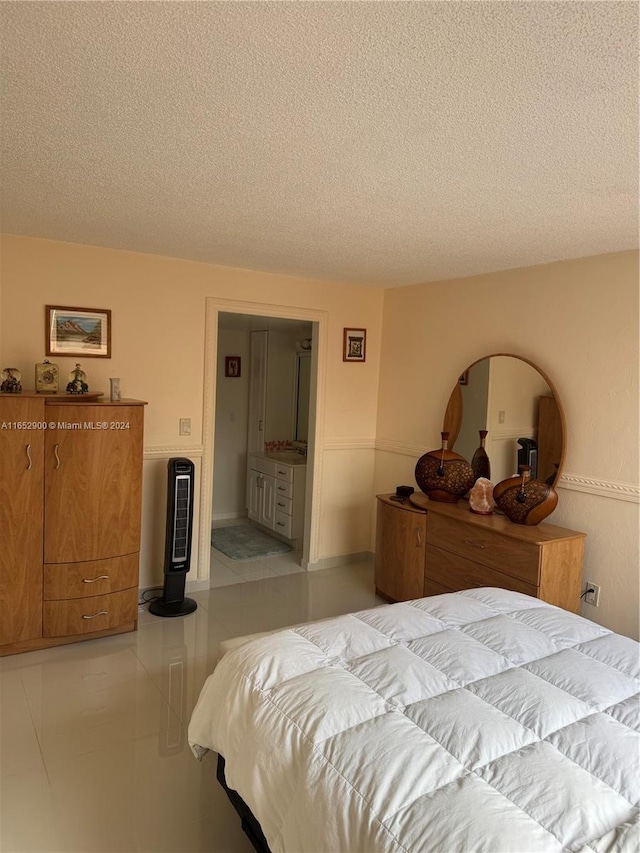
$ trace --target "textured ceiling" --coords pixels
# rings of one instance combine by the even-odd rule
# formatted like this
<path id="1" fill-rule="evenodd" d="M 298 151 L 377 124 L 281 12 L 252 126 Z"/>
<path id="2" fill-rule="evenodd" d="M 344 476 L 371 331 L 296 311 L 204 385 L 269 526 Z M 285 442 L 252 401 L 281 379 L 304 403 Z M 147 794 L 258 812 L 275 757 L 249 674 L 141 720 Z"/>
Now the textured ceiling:
<path id="1" fill-rule="evenodd" d="M 638 5 L 630 2 L 260 2 L 2 2 L 2 231 L 201 260 L 220 264 L 388 287 L 634 248 L 637 242 Z"/>

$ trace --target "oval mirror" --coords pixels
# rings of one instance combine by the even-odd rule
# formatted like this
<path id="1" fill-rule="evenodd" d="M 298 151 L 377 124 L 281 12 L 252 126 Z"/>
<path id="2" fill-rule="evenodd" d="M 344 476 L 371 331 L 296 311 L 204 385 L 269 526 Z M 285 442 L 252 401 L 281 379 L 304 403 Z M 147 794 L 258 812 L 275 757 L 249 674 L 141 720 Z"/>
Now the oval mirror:
<path id="1" fill-rule="evenodd" d="M 498 353 L 476 361 L 463 372 L 452 392 L 444 417 L 443 430 L 450 433 L 449 446 L 470 462 L 480 443 L 479 430 L 487 430 L 485 449 L 491 463 L 491 479 L 494 484 L 518 473 L 518 465 L 524 463 L 532 465 L 532 477 L 555 485 L 561 474 L 565 450 L 565 418 L 558 395 L 549 379 L 532 363 L 521 357 L 502 353 Z"/>

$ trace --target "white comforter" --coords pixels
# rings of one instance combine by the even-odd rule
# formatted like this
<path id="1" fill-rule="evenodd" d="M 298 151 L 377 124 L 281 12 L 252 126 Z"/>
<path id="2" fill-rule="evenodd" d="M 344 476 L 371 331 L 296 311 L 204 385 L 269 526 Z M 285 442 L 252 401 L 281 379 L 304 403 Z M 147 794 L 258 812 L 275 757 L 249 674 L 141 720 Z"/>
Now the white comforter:
<path id="1" fill-rule="evenodd" d="M 640 734 L 638 721 L 639 645 L 582 618 L 523 595 L 496 589 L 478 589 L 385 606 L 279 632 L 226 654 L 204 686 L 189 727 L 189 740 L 196 754 L 210 748 L 225 756 L 227 783 L 239 793 L 257 817 L 272 851 L 326 851 L 333 853 L 396 851 L 444 853 L 562 851 L 639 851 L 638 823 Z"/>

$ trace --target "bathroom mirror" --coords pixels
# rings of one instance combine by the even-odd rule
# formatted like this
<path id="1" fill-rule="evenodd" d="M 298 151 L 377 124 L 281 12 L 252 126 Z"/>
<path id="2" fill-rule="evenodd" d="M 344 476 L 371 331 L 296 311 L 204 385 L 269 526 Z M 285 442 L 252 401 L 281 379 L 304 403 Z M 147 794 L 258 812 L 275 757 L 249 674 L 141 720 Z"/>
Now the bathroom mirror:
<path id="1" fill-rule="evenodd" d="M 461 374 L 451 394 L 444 418 L 443 430 L 450 433 L 449 446 L 470 462 L 480 443 L 479 430 L 487 430 L 485 449 L 491 464 L 491 480 L 496 483 L 518 473 L 518 452 L 527 453 L 533 449 L 534 470 L 536 479 L 556 484 L 562 471 L 566 440 L 565 418 L 558 395 L 548 377 L 531 362 L 521 357 L 503 353 L 497 353 L 476 361 Z"/>

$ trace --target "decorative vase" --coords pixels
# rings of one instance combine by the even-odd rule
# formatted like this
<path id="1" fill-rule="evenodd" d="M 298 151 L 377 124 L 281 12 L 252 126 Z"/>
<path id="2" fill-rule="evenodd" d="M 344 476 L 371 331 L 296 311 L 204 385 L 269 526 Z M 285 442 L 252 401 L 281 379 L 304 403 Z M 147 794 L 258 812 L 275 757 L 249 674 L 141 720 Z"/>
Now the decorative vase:
<path id="1" fill-rule="evenodd" d="M 469 493 L 469 503 L 470 511 L 476 514 L 484 515 L 488 515 L 492 514 L 495 503 L 493 496 L 494 485 L 488 478 L 481 477 L 477 479 L 475 484 Z"/>
<path id="2" fill-rule="evenodd" d="M 493 490 L 493 496 L 498 507 L 512 522 L 527 525 L 537 525 L 556 508 L 558 501 L 558 496 L 553 487 L 546 483 L 531 479 L 531 468 L 527 465 L 520 465 L 520 475 L 509 478 L 498 483 Z"/>
<path id="3" fill-rule="evenodd" d="M 462 456 L 448 449 L 449 432 L 441 432 L 442 445 L 439 449 L 430 451 L 422 456 L 417 462 L 415 470 L 415 479 L 421 490 L 432 500 L 442 502 L 455 502 L 465 495 L 473 485 L 475 480 L 472 467 Z"/>
<path id="4" fill-rule="evenodd" d="M 474 453 L 471 463 L 475 478 L 485 478 L 489 481 L 491 476 L 490 465 L 490 461 L 485 449 L 485 443 L 488 430 L 479 430 L 480 445 Z"/>

